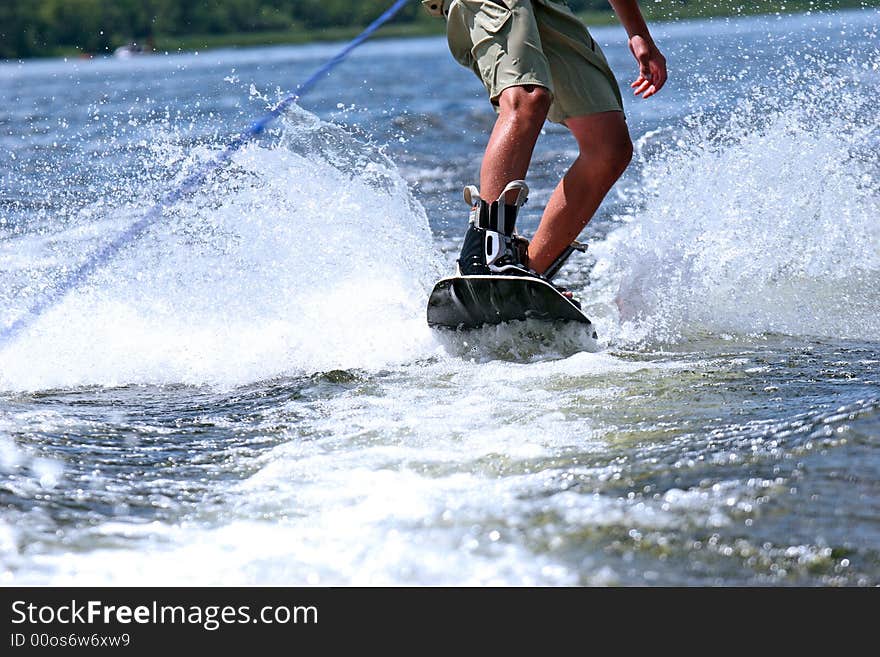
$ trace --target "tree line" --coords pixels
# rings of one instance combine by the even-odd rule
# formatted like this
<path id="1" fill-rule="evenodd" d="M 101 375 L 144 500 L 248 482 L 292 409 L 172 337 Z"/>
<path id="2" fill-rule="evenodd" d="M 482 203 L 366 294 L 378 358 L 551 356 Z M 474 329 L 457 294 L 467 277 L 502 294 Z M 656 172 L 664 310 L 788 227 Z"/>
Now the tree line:
<path id="1" fill-rule="evenodd" d="M 176 0 L 0 0 L 0 58 L 20 58 L 76 50 L 88 53 L 108 52 L 120 45 L 134 41 L 141 43 L 163 36 L 210 35 L 296 30 L 317 30 L 328 27 L 363 26 L 390 5 L 391 0 L 198 0 L 187 2 Z M 411 0 L 396 20 L 402 22 L 428 20 L 418 0 Z M 574 11 L 609 10 L 608 0 L 567 0 Z M 666 0 L 663 5 L 669 8 L 718 4 L 709 0 Z M 809 4 L 836 4 L 821 1 Z"/>
<path id="2" fill-rule="evenodd" d="M 390 5 L 390 0 L 199 0 L 193 3 L 176 0 L 0 0 L 0 58 L 18 58 L 57 53 L 61 49 L 74 49 L 89 53 L 107 52 L 122 44 L 163 35 L 219 34 L 286 30 L 365 25 Z M 396 19 L 404 23 L 419 20 L 424 12 L 417 0 L 412 0 Z M 572 8 L 608 7 L 606 0 L 571 0 Z"/>

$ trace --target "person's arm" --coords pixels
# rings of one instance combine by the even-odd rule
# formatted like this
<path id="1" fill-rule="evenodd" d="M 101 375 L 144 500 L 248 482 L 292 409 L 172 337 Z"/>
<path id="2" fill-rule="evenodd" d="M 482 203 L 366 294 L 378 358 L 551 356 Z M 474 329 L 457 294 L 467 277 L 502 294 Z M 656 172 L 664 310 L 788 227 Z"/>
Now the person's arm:
<path id="1" fill-rule="evenodd" d="M 655 94 L 665 84 L 667 77 L 666 61 L 654 42 L 639 7 L 637 0 L 608 0 L 627 32 L 629 39 L 629 46 L 639 65 L 639 76 L 631 85 L 637 95 L 647 98 Z"/>

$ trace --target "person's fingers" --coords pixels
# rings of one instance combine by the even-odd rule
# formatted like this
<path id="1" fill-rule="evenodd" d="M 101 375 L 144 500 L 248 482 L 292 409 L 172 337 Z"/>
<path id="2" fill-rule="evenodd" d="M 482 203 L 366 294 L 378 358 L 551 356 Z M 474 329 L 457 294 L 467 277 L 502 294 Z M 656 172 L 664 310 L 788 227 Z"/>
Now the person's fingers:
<path id="1" fill-rule="evenodd" d="M 658 80 L 655 84 L 656 85 L 658 90 L 664 85 L 667 79 L 667 76 L 664 71 L 660 76 Z"/>
<path id="2" fill-rule="evenodd" d="M 666 67 L 664 62 L 660 64 L 656 65 L 656 73 L 654 77 L 654 83 L 658 91 L 665 83 L 668 76 Z"/>
<path id="3" fill-rule="evenodd" d="M 667 73 L 665 59 L 657 49 L 642 37 L 636 35 L 631 38 L 629 42 L 630 49 L 638 63 L 639 74 L 636 80 L 632 82 L 630 86 L 633 90 L 634 95 L 639 95 L 645 98 L 649 98 L 662 88 L 667 79 Z"/>

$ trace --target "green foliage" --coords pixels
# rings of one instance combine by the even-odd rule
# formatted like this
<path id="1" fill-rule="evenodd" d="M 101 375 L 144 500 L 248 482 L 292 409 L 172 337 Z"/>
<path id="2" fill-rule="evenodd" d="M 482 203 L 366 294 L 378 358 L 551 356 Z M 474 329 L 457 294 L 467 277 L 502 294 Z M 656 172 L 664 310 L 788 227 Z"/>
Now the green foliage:
<path id="1" fill-rule="evenodd" d="M 192 35 L 202 35 L 206 42 L 215 42 L 220 35 L 244 34 L 243 42 L 259 42 L 258 34 L 320 35 L 321 31 L 331 28 L 326 34 L 340 34 L 339 29 L 365 25 L 390 5 L 392 0 L 199 0 L 188 2 L 177 0 L 0 0 L 0 58 L 15 58 L 54 54 L 76 50 L 92 53 L 107 52 L 124 43 L 145 41 L 152 37 L 160 48 L 163 38 L 179 42 Z M 789 0 L 785 3 L 758 0 L 723 3 L 713 0 L 643 0 L 642 5 L 651 19 L 718 14 L 738 14 L 756 10 L 771 11 L 784 3 L 789 11 L 810 8 L 819 9 L 858 5 L 860 0 Z M 568 0 L 568 4 L 577 12 L 609 12 L 608 0 Z M 417 0 L 412 0 L 396 20 L 405 23 L 428 21 Z M 864 5 L 878 5 L 877 1 L 863 0 Z"/>
<path id="2" fill-rule="evenodd" d="M 88 52 L 105 52 L 130 41 L 142 41 L 151 36 L 201 34 L 209 35 L 287 30 L 303 26 L 314 29 L 335 26 L 364 25 L 388 7 L 390 0 L 201 0 L 197 2 L 170 0 L 0 0 L 0 58 L 25 57 L 72 49 Z M 413 21 L 420 10 L 419 3 L 413 2 L 402 13 L 398 20 Z"/>
<path id="3" fill-rule="evenodd" d="M 567 0 L 566 4 L 575 12 L 594 11 L 603 11 L 610 10 L 610 6 L 608 0 Z"/>

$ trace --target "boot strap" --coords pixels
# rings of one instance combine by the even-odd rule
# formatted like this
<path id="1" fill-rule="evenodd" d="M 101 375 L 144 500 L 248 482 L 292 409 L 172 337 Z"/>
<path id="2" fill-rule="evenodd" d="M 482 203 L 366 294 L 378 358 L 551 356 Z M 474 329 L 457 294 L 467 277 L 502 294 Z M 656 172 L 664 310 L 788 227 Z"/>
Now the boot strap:
<path id="1" fill-rule="evenodd" d="M 515 205 L 501 203 L 497 201 L 491 203 L 481 200 L 472 207 L 469 221 L 477 228 L 494 231 L 506 236 L 512 235 L 515 225 L 519 208 Z"/>
<path id="2" fill-rule="evenodd" d="M 470 221 L 475 227 L 485 230 L 492 230 L 508 237 L 513 234 L 519 208 L 526 203 L 529 191 L 525 181 L 517 180 L 507 184 L 496 201 L 490 203 L 483 200 L 474 186 L 465 187 L 464 193 L 465 201 L 472 205 Z M 504 202 L 507 194 L 512 191 L 518 192 L 513 204 Z"/>
<path id="3" fill-rule="evenodd" d="M 485 230 L 489 228 L 490 224 L 490 213 L 489 204 L 480 199 L 472 207 L 469 222 L 477 228 Z"/>
<path id="4" fill-rule="evenodd" d="M 519 208 L 515 205 L 498 202 L 492 204 L 495 214 L 495 230 L 507 236 L 511 235 L 514 230 Z M 490 213 L 490 222 L 491 220 L 491 211 Z"/>

